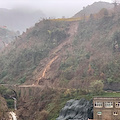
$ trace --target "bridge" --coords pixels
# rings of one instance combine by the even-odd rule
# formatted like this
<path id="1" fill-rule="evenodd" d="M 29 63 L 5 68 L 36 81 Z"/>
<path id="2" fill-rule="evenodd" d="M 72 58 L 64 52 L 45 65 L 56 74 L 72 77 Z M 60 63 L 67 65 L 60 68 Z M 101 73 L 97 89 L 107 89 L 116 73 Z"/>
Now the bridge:
<path id="1" fill-rule="evenodd" d="M 39 85 L 33 85 L 35 84 L 31 85 L 18 85 L 4 84 L 0 84 L 0 86 L 4 86 L 4 87 L 9 89 L 13 91 L 14 91 L 16 99 L 17 98 L 22 98 L 23 100 L 34 95 L 35 94 L 42 91 L 44 88 L 43 86 Z"/>

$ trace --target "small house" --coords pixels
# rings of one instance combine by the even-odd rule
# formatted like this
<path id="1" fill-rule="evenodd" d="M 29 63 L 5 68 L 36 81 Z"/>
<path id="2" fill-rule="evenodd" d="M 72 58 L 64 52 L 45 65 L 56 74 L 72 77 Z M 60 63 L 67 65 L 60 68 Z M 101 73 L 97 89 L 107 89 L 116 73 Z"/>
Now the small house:
<path id="1" fill-rule="evenodd" d="M 120 98 L 118 97 L 95 97 L 93 100 L 93 112 L 94 110 L 93 114 L 94 120 L 120 120 Z"/>

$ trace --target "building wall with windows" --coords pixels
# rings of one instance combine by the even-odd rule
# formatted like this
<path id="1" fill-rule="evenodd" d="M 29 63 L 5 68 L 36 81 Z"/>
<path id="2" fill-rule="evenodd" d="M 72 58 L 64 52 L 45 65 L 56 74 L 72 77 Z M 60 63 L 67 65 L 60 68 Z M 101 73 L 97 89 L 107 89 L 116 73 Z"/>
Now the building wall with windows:
<path id="1" fill-rule="evenodd" d="M 120 120 L 120 98 L 109 98 L 111 97 L 107 98 L 97 97 L 93 99 L 93 104 L 94 106 L 93 110 L 94 108 L 94 114 L 93 112 L 94 116 L 94 119 L 97 120 Z"/>

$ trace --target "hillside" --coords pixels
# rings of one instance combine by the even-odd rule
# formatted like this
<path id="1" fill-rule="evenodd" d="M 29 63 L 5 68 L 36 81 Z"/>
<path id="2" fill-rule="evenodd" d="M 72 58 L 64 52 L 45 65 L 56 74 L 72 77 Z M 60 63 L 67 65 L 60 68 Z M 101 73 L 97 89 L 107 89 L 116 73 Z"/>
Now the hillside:
<path id="1" fill-rule="evenodd" d="M 105 86 L 105 89 L 109 89 L 110 83 L 113 83 L 118 86 L 120 82 L 119 77 L 119 21 L 119 17 L 115 14 L 111 14 L 105 9 L 97 14 L 98 18 L 91 17 L 85 20 L 79 20 L 71 19 L 71 22 L 64 19 L 58 20 L 44 20 L 40 22 L 35 24 L 35 26 L 29 29 L 24 33 L 20 36 L 13 42 L 1 53 L 0 62 L 0 83 L 8 84 L 6 83 L 15 84 L 33 84 L 37 85 L 54 87 L 55 86 L 61 87 L 76 88 L 89 89 L 88 86 L 93 82 L 98 80 L 102 80 Z M 115 89 L 120 88 L 114 86 Z"/>
<path id="2" fill-rule="evenodd" d="M 34 25 L 34 23 L 35 23 L 45 17 L 45 16 L 42 11 L 38 10 L 34 11 L 36 10 L 29 9 L 27 8 L 11 9 L 6 9 L 0 8 L 0 15 L 1 17 L 0 22 L 0 26 L 5 26 L 9 29 L 16 31 L 19 31 L 17 30 L 21 31 L 21 32 L 26 30 L 26 28 L 28 28 Z"/>
<path id="3" fill-rule="evenodd" d="M 4 98 L 3 97 L 2 98 L 0 94 L 0 119 L 8 119 L 8 114 L 7 116 L 8 109 L 7 104 Z"/>
<path id="4" fill-rule="evenodd" d="M 84 9 L 74 15 L 73 18 L 81 17 L 85 15 L 85 16 L 89 16 L 90 14 L 94 14 L 99 12 L 100 10 L 104 8 L 107 9 L 112 9 L 113 8 L 113 4 L 105 2 L 96 2 L 91 5 L 89 5 L 85 7 L 82 8 Z"/>
<path id="5" fill-rule="evenodd" d="M 91 19 L 91 18 L 87 21 L 60 21 L 44 20 L 40 22 L 35 24 L 33 28 L 28 29 L 26 33 L 24 33 L 13 43 L 1 54 L 0 61 L 1 68 L 0 69 L 0 83 L 25 84 L 33 84 L 46 85 L 54 87 L 54 86 L 65 87 L 79 88 L 87 89 L 91 82 L 98 80 L 102 80 L 104 84 L 120 82 L 119 77 L 119 28 L 119 20 L 116 16 L 110 15 L 105 16 L 103 13 L 103 17 L 98 19 Z"/>
<path id="6" fill-rule="evenodd" d="M 106 92 L 102 91 L 103 86 L 105 90 L 112 90 L 119 91 L 120 89 L 120 36 L 120 12 L 112 13 L 104 8 L 100 12 L 86 19 L 78 19 L 74 18 L 68 19 L 63 18 L 59 19 L 51 19 L 40 21 L 30 28 L 20 36 L 16 37 L 15 41 L 11 42 L 8 47 L 1 51 L 0 56 L 0 84 L 13 84 L 15 88 L 18 84 L 19 85 L 23 86 L 24 90 L 19 94 L 17 103 L 18 110 L 16 112 L 20 120 L 34 120 L 32 119 L 41 120 L 54 120 L 57 118 L 60 111 L 66 102 L 71 99 L 78 99 L 85 98 L 89 100 L 95 96 L 110 97 L 116 97 L 120 96 L 120 92 Z M 6 94 L 11 96 L 8 88 L 7 91 L 1 90 L 4 96 Z M 20 94 L 25 93 L 21 98 Z M 32 89 L 33 91 L 34 94 L 32 94 Z M 24 91 L 26 89 L 29 91 Z M 1 101 L 3 99 L 0 97 Z M 7 112 L 7 109 L 4 110 Z"/>

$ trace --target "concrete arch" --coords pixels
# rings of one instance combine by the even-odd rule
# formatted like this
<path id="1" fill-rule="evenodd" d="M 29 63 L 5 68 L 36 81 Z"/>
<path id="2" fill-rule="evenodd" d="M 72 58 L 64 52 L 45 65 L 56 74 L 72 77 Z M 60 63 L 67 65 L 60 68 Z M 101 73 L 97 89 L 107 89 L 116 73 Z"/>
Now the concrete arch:
<path id="1" fill-rule="evenodd" d="M 18 97 L 17 93 L 14 89 L 8 88 L 13 91 L 15 96 L 14 96 L 17 100 L 18 98 Z M 13 96 L 12 95 L 12 97 L 13 97 Z"/>

